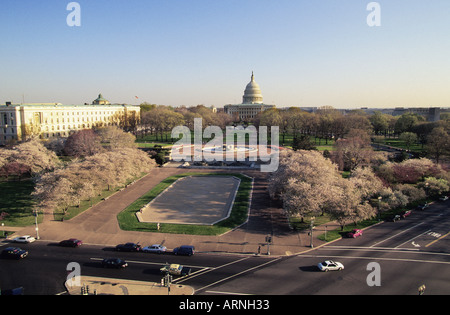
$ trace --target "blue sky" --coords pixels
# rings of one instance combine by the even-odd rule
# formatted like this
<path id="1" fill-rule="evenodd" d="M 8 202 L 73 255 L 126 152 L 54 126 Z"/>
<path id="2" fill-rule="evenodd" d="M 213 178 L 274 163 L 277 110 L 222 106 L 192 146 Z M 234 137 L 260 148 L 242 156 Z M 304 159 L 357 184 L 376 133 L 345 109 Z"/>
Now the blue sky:
<path id="1" fill-rule="evenodd" d="M 316 106 L 329 105 L 339 108 L 415 106 L 450 106 L 450 0 L 392 0 L 378 1 L 381 7 L 381 27 L 369 27 L 366 22 L 368 0 L 132 0 L 80 0 L 81 27 L 70 27 L 66 24 L 68 0 L 1 0 L 0 5 L 0 101 L 27 102 L 61 102 L 65 104 L 78 104 L 92 101 L 100 92 L 113 103 L 133 103 L 146 102 L 178 106 L 203 104 L 221 107 L 228 103 L 241 103 L 244 90 L 253 70 L 262 91 L 265 103 L 281 106 Z"/>

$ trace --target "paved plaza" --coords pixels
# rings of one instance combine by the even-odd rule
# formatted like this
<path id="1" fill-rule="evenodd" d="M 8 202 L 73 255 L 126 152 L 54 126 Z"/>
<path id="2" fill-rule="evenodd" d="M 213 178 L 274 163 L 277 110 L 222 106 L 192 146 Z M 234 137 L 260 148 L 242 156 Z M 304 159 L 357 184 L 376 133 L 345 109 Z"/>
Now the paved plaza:
<path id="1" fill-rule="evenodd" d="M 138 213 L 139 222 L 183 224 L 212 225 L 228 217 L 230 213 L 241 180 L 232 176 L 189 176 L 180 178 L 159 195 Z"/>

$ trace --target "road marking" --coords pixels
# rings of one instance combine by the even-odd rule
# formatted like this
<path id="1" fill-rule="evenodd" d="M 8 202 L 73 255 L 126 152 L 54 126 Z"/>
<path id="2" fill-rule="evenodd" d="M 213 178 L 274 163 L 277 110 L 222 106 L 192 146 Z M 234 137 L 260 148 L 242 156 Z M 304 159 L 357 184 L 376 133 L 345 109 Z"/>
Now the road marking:
<path id="1" fill-rule="evenodd" d="M 329 258 L 350 259 L 359 259 L 377 261 L 377 260 L 394 261 L 414 262 L 425 263 L 430 263 L 443 264 L 450 265 L 450 262 L 440 261 L 421 260 L 413 259 L 388 258 L 374 257 L 370 257 L 350 256 L 329 256 L 331 255 L 326 256 L 320 255 L 301 255 L 299 257 L 323 258 Z"/>
<path id="2" fill-rule="evenodd" d="M 252 257 L 245 257 L 238 260 L 230 262 L 226 264 L 216 267 L 212 267 L 207 269 L 209 270 L 203 269 L 195 273 L 190 275 L 189 280 L 200 275 L 203 275 L 211 271 L 213 271 L 230 265 L 236 263 L 240 262 L 244 260 L 250 259 Z M 180 279 L 179 283 L 189 279 L 186 278 L 187 279 Z M 204 272 L 200 274 L 201 271 L 206 271 Z"/>
<path id="3" fill-rule="evenodd" d="M 426 245 L 425 247 L 428 247 L 432 245 L 442 239 L 449 235 L 450 235 L 450 232 L 433 241 Z"/>
<path id="4" fill-rule="evenodd" d="M 340 250 L 351 250 L 372 251 L 381 251 L 400 252 L 404 252 L 413 251 L 415 252 L 420 250 L 418 249 L 406 248 L 402 248 L 380 247 L 376 247 L 350 246 L 324 246 L 326 247 L 318 248 L 320 250 L 325 250 L 331 248 L 331 249 Z"/>
<path id="5" fill-rule="evenodd" d="M 375 246 L 388 240 L 393 238 L 410 230 L 420 225 L 424 224 L 424 222 L 423 222 L 421 223 L 420 223 L 408 229 L 404 230 L 401 232 L 391 236 L 391 237 L 388 238 L 376 243 L 371 246 L 371 247 L 375 247 Z"/>
<path id="6" fill-rule="evenodd" d="M 144 264 L 151 265 L 156 265 L 163 266 L 167 264 L 161 263 L 150 262 L 144 261 L 140 261 L 128 260 L 124 260 L 128 263 Z M 205 269 L 210 269 L 214 267 L 197 266 L 189 265 L 182 265 L 184 266 L 192 268 L 196 268 L 204 270 Z M 91 260 L 102 261 L 103 261 L 103 258 L 90 258 Z"/>
<path id="7" fill-rule="evenodd" d="M 346 246 L 325 246 L 327 247 L 318 248 L 318 250 L 327 250 L 327 248 L 332 247 L 334 248 L 330 249 L 331 250 L 340 250 L 342 251 L 349 250 L 366 251 L 381 252 L 402 253 L 407 254 L 411 253 L 423 255 L 450 256 L 450 253 L 434 252 L 429 252 L 421 250 L 417 248 L 399 248 L 373 247 L 368 247 Z M 298 256 L 300 257 L 305 255 L 299 254 Z"/>
<path id="8" fill-rule="evenodd" d="M 412 241 L 417 238 L 431 231 L 432 230 L 429 230 L 425 232 L 416 236 L 401 244 L 395 247 L 396 248 L 397 248 L 405 244 L 410 242 L 411 241 Z M 413 241 L 412 244 L 414 246 L 415 246 L 418 244 L 414 245 L 414 243 Z M 419 246 L 420 248 L 420 245 Z"/>
<path id="9" fill-rule="evenodd" d="M 281 257 L 279 257 L 275 259 L 248 269 L 242 271 L 238 273 L 225 278 L 212 283 L 197 290 L 195 291 L 199 291 L 204 290 L 204 289 L 215 285 L 233 278 L 238 276 L 242 274 L 250 271 L 261 267 L 266 265 L 277 261 L 283 258 Z"/>

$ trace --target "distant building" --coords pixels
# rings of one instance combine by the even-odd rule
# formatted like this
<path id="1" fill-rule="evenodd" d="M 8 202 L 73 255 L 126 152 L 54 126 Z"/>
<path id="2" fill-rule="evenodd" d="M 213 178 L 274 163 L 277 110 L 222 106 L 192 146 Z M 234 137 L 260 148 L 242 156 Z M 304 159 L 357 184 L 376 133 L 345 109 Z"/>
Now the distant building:
<path id="1" fill-rule="evenodd" d="M 4 145 L 9 142 L 15 140 L 20 141 L 32 136 L 36 136 L 42 139 L 48 139 L 56 137 L 67 137 L 75 131 L 95 127 L 118 125 L 125 119 L 132 117 L 138 119 L 140 115 L 140 107 L 131 105 L 112 105 L 108 104 L 80 105 L 64 105 L 60 103 L 43 103 L 21 104 L 14 104 L 8 102 L 0 107 L 0 145 Z"/>
<path id="2" fill-rule="evenodd" d="M 255 81 L 253 72 L 252 71 L 251 81 L 246 87 L 243 98 L 243 104 L 229 104 L 224 106 L 224 112 L 243 121 L 251 119 L 255 117 L 261 112 L 276 107 L 275 105 L 268 105 L 263 103 L 263 98 L 260 87 Z"/>
<path id="3" fill-rule="evenodd" d="M 110 103 L 109 101 L 103 98 L 102 94 L 99 94 L 98 98 L 93 101 L 92 104 L 95 105 L 109 105 Z"/>
<path id="4" fill-rule="evenodd" d="M 400 116 L 406 113 L 411 113 L 423 116 L 425 117 L 427 121 L 433 122 L 441 120 L 440 119 L 440 108 L 433 107 L 425 108 L 406 108 L 398 107 L 400 108 L 395 108 L 392 113 L 393 116 Z"/>

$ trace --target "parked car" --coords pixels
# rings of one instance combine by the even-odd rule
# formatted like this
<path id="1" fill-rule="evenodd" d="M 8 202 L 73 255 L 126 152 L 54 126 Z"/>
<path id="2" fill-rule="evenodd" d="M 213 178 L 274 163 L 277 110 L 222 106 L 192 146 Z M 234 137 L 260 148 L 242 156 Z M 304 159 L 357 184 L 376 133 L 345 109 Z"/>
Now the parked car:
<path id="1" fill-rule="evenodd" d="M 28 255 L 28 251 L 20 249 L 21 248 L 15 247 L 7 247 L 2 251 L 1 256 L 7 258 L 23 259 L 24 258 Z"/>
<path id="2" fill-rule="evenodd" d="M 156 253 L 158 254 L 165 253 L 167 249 L 166 248 L 166 247 L 159 244 L 156 244 L 148 246 L 142 248 L 142 251 L 146 253 Z"/>
<path id="3" fill-rule="evenodd" d="M 194 246 L 190 245 L 183 245 L 179 247 L 178 247 L 173 250 L 173 253 L 176 255 L 183 255 L 190 256 L 194 255 L 195 251 L 195 250 Z"/>
<path id="4" fill-rule="evenodd" d="M 391 220 L 389 221 L 395 222 L 400 220 L 401 218 L 401 216 L 397 214 L 398 215 L 394 215 L 388 219 Z"/>
<path id="5" fill-rule="evenodd" d="M 188 276 L 191 272 L 191 268 L 182 266 L 183 265 L 175 264 L 170 264 L 169 266 L 167 263 L 164 267 L 160 268 L 160 272 L 163 274 L 168 274 L 176 276 Z"/>
<path id="6" fill-rule="evenodd" d="M 70 239 L 64 240 L 59 243 L 60 246 L 67 247 L 78 247 L 82 245 L 82 241 L 77 239 L 71 238 L 73 239 Z"/>
<path id="7" fill-rule="evenodd" d="M 445 201 L 449 199 L 449 197 L 447 196 L 443 196 L 438 199 L 441 201 Z"/>
<path id="8" fill-rule="evenodd" d="M 399 215 L 403 218 L 405 218 L 409 216 L 410 214 L 411 216 L 412 211 L 410 210 L 406 210 L 404 211 Z"/>
<path id="9" fill-rule="evenodd" d="M 425 205 L 420 205 L 416 208 L 419 210 L 424 210 L 429 207 L 429 204 L 427 203 L 423 204 Z"/>
<path id="10" fill-rule="evenodd" d="M 319 269 L 320 270 L 326 272 L 332 270 L 330 271 L 338 270 L 342 270 L 344 269 L 344 265 L 343 264 L 339 262 L 335 262 L 331 260 L 327 260 L 322 262 L 317 265 Z"/>
<path id="11" fill-rule="evenodd" d="M 360 229 L 353 229 L 351 232 L 347 233 L 347 237 L 351 238 L 355 238 L 362 235 L 363 233 L 364 232 Z"/>
<path id="12" fill-rule="evenodd" d="M 20 243 L 31 243 L 37 240 L 33 237 L 28 235 L 23 236 L 17 237 L 13 239 L 13 242 Z"/>
<path id="13" fill-rule="evenodd" d="M 105 258 L 104 260 L 103 258 L 102 265 L 103 267 L 112 268 L 124 268 L 128 266 L 128 264 L 123 260 L 119 258 Z"/>
<path id="14" fill-rule="evenodd" d="M 126 243 L 124 244 L 120 244 L 115 247 L 116 251 L 122 251 L 133 252 L 137 252 L 141 250 L 141 245 L 140 245 L 133 243 Z"/>

